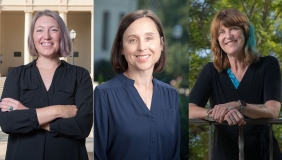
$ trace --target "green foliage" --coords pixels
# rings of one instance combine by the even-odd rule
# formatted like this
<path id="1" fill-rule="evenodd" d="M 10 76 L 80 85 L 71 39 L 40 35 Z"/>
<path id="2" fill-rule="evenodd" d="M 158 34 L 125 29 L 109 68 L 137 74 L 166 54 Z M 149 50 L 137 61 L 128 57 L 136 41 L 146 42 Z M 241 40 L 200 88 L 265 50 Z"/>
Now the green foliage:
<path id="1" fill-rule="evenodd" d="M 189 85 L 190 87 L 194 85 L 195 81 L 196 80 L 199 73 L 199 72 L 208 61 L 211 61 L 211 56 L 209 52 L 207 55 L 208 56 L 203 57 L 198 54 L 199 53 L 194 52 L 190 52 L 189 61 Z"/>
<path id="2" fill-rule="evenodd" d="M 208 137 L 208 125 L 189 125 L 189 159 L 191 160 L 208 159 L 208 142 L 209 144 Z M 192 153 L 194 154 L 191 154 Z"/>
<path id="3" fill-rule="evenodd" d="M 94 68 L 94 81 L 97 81 L 100 85 L 103 82 L 107 81 L 111 79 L 115 76 L 115 74 L 112 67 L 111 63 L 108 61 L 103 60 L 96 62 Z"/>
<path id="4" fill-rule="evenodd" d="M 282 22 L 281 24 L 282 18 L 281 19 L 282 11 L 282 1 L 280 0 L 271 1 L 267 0 L 257 0 L 245 1 L 241 0 L 237 1 L 227 0 L 218 1 L 212 0 L 204 0 L 200 1 L 196 0 L 192 0 L 189 12 L 189 29 L 190 56 L 195 58 L 191 58 L 189 62 L 193 63 L 196 59 L 197 53 L 202 52 L 210 48 L 210 40 L 209 29 L 211 21 L 214 15 L 219 11 L 223 9 L 231 8 L 235 8 L 241 11 L 246 14 L 254 26 L 256 33 L 255 33 L 257 41 L 257 50 L 263 55 L 270 55 L 274 56 L 278 58 L 279 62 L 282 62 Z M 192 80 L 189 80 L 190 84 L 194 84 L 195 79 L 194 79 L 199 72 L 201 68 L 200 69 L 196 68 L 196 70 L 189 69 L 190 73 L 189 78 Z M 209 52 L 209 57 L 203 60 L 206 62 L 211 61 L 212 56 Z M 202 60 L 202 57 L 198 57 Z M 200 64 L 205 64 L 204 62 Z"/>
<path id="5" fill-rule="evenodd" d="M 97 82 L 98 80 L 98 84 L 100 84 L 105 81 L 102 79 L 104 79 L 102 74 L 100 73 L 99 72 L 98 78 Z"/>
<path id="6" fill-rule="evenodd" d="M 176 77 L 181 76 L 186 80 L 184 82 L 183 80 L 182 87 L 188 87 L 188 55 L 189 57 L 188 50 L 188 45 L 184 45 L 179 42 L 175 42 L 177 43 L 172 44 L 168 47 L 168 51 L 167 66 L 164 72 L 172 77 Z"/>
<path id="7" fill-rule="evenodd" d="M 257 49 L 262 56 L 271 55 L 276 57 L 281 64 L 282 60 L 282 0 L 254 0 L 246 1 L 240 0 L 236 1 L 232 0 L 223 0 L 219 1 L 213 0 L 191 0 L 189 14 L 189 85 L 191 90 L 201 69 L 207 62 L 212 61 L 213 56 L 210 50 L 210 40 L 209 29 L 212 18 L 219 10 L 230 8 L 235 8 L 246 14 L 254 26 L 256 31 L 255 33 L 257 41 Z M 208 151 L 206 150 L 208 147 L 208 142 L 206 141 L 207 135 L 207 126 L 189 125 L 189 159 L 207 159 Z M 274 133 L 282 150 L 282 125 L 274 125 L 273 127 Z"/>

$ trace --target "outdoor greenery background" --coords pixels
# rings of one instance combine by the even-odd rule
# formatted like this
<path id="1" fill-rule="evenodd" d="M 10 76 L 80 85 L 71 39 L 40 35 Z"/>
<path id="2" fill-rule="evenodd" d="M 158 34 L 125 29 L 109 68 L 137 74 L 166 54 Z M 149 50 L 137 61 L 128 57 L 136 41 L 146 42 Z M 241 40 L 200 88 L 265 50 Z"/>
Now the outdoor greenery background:
<path id="1" fill-rule="evenodd" d="M 282 0 L 247 0 L 249 1 L 241 0 L 191 0 L 189 3 L 189 17 L 188 26 L 189 30 L 188 34 L 189 52 L 189 82 L 190 90 L 193 86 L 198 74 L 201 69 L 208 61 L 212 61 L 212 55 L 210 51 L 210 36 L 209 31 L 210 23 L 215 13 L 223 9 L 231 8 L 235 8 L 246 14 L 254 26 L 257 40 L 257 49 L 262 56 L 270 55 L 275 56 L 281 65 L 282 59 L 282 12 Z M 207 159 L 208 155 L 208 125 L 189 125 L 189 160 L 200 160 Z M 282 150 L 282 126 L 274 125 L 273 127 L 274 133 Z M 280 111 L 280 118 L 282 115 Z"/>
<path id="2" fill-rule="evenodd" d="M 231 8 L 235 8 L 241 11 L 247 15 L 254 26 L 257 40 L 257 49 L 262 56 L 271 55 L 276 57 L 281 65 L 282 59 L 282 0 L 230 0 L 143 0 L 139 0 L 138 5 L 138 9 L 151 9 L 157 14 L 162 21 L 167 41 L 168 51 L 168 60 L 166 69 L 161 73 L 155 75 L 155 77 L 163 81 L 172 85 L 180 91 L 180 104 L 181 126 L 181 159 L 200 160 L 207 159 L 208 155 L 208 129 L 206 125 L 188 125 L 188 94 L 183 93 L 183 89 L 192 88 L 196 80 L 198 74 L 206 62 L 212 61 L 212 55 L 210 51 L 210 36 L 209 31 L 210 23 L 215 13 L 223 9 Z M 115 75 L 109 62 L 102 61 L 95 64 L 95 81 L 103 82 L 113 78 Z M 274 125 L 273 130 L 281 148 L 282 146 L 282 126 Z M 181 37 L 177 38 L 173 36 L 173 29 L 176 24 L 182 26 L 183 32 Z M 280 117 L 282 116 L 280 111 Z"/>
<path id="3" fill-rule="evenodd" d="M 158 79 L 166 83 L 170 84 L 178 90 L 179 90 L 180 113 L 181 129 L 181 153 L 180 155 L 182 160 L 188 159 L 188 93 L 188 48 L 188 23 L 189 19 L 188 16 L 189 0 L 138 0 L 138 9 L 149 9 L 155 12 L 158 16 L 162 22 L 167 42 L 168 50 L 167 66 L 163 72 L 153 75 Z M 110 79 L 115 76 L 111 64 L 107 61 L 102 61 L 95 63 L 94 80 L 101 83 Z M 175 25 L 182 26 L 182 33 L 180 37 L 173 36 L 173 29 Z"/>

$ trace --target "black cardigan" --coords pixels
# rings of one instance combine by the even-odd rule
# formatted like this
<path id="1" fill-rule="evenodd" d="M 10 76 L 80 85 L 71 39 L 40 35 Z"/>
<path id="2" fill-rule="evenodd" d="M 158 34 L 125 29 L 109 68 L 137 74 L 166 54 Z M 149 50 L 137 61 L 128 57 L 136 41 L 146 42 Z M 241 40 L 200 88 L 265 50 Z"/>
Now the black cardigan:
<path id="1" fill-rule="evenodd" d="M 5 82 L 2 98 L 9 97 L 17 100 L 30 109 L 24 110 L 17 110 L 10 112 L 0 112 L 0 124 L 3 132 L 9 134 L 6 156 L 6 160 L 20 160 L 18 159 L 33 160 L 84 160 L 88 159 L 85 143 L 85 139 L 89 135 L 93 122 L 93 88 L 91 79 L 88 71 L 81 67 L 71 65 L 63 61 L 56 70 L 53 77 L 51 85 L 47 92 L 38 69 L 36 66 L 36 60 L 29 64 L 17 67 L 10 71 Z M 77 114 L 74 118 L 58 119 L 50 122 L 50 132 L 42 129 L 39 126 L 35 109 L 52 105 L 60 105 L 75 105 L 79 108 Z"/>
<path id="2" fill-rule="evenodd" d="M 215 68 L 212 62 L 205 65 L 198 77 L 196 82 L 189 96 L 189 103 L 193 103 L 204 108 L 210 98 L 211 109 L 217 104 L 222 104 L 234 101 L 243 100 L 247 103 L 254 104 L 263 104 L 269 100 L 276 100 L 281 102 L 281 79 L 279 63 L 276 58 L 269 56 L 265 57 L 261 57 L 258 62 L 249 66 L 244 76 L 237 89 L 234 86 L 226 70 L 220 73 Z M 238 125 L 233 126 L 223 125 L 215 125 L 215 135 L 213 149 L 213 159 L 219 160 L 221 159 L 238 160 Z M 267 141 L 268 125 L 244 125 L 245 147 L 245 159 L 259 159 L 268 155 L 262 153 L 268 153 L 264 150 L 268 148 Z M 281 152 L 275 138 L 274 139 L 274 156 L 281 156 Z"/>

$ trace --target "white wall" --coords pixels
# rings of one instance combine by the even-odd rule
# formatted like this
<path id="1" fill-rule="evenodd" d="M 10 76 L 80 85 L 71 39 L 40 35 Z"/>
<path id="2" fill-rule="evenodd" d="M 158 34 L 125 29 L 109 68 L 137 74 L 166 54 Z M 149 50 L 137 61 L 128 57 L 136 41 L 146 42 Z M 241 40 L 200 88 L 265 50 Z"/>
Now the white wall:
<path id="1" fill-rule="evenodd" d="M 30 4 L 32 3 L 36 5 L 58 5 L 62 3 L 64 4 L 75 5 L 93 5 L 93 1 L 95 0 L 1 0 L 0 3 L 0 4 L 5 5 L 22 5 L 27 3 L 29 4 L 30 2 Z"/>
<path id="2" fill-rule="evenodd" d="M 77 31 L 77 37 L 75 40 L 75 47 L 76 47 L 75 51 L 79 51 L 79 56 L 76 60 L 75 64 L 83 67 L 87 69 L 91 74 L 93 71 L 93 51 L 91 54 L 91 50 L 93 50 L 92 28 L 92 22 L 91 18 L 93 18 L 93 6 L 94 0 L 0 0 L 0 53 L 3 57 L 3 62 L 0 66 L 0 76 L 4 76 L 7 75 L 8 67 L 13 67 L 21 65 L 26 63 L 23 58 L 30 55 L 28 53 L 24 53 L 28 46 L 24 46 L 27 40 L 24 37 L 25 33 L 29 32 L 25 28 L 25 13 L 35 13 L 40 10 L 49 9 L 57 12 L 65 16 L 67 20 L 68 25 Z M 21 57 L 14 57 L 14 52 L 21 52 Z M 65 59 L 70 63 L 72 62 L 68 58 Z"/>
<path id="3" fill-rule="evenodd" d="M 7 75 L 8 71 L 8 67 L 15 67 L 23 64 L 24 48 L 24 27 L 23 29 L 24 23 L 24 14 L 21 12 L 13 12 L 9 14 L 2 13 L 1 18 L 1 31 L 2 34 L 1 39 L 1 53 L 3 56 L 3 63 L 1 64 L 1 76 L 3 76 Z M 14 57 L 14 52 L 21 52 L 21 57 Z"/>
<path id="4" fill-rule="evenodd" d="M 74 40 L 74 50 L 75 52 L 79 52 L 79 57 L 74 57 L 74 64 L 85 68 L 90 72 L 91 70 L 91 53 L 91 42 L 91 13 L 89 12 L 82 13 L 78 14 L 74 12 L 70 12 L 67 17 L 68 26 L 67 24 L 67 26 L 69 31 L 73 30 L 72 29 L 76 31 L 76 36 Z M 68 62 L 71 63 L 71 58 L 69 58 Z"/>

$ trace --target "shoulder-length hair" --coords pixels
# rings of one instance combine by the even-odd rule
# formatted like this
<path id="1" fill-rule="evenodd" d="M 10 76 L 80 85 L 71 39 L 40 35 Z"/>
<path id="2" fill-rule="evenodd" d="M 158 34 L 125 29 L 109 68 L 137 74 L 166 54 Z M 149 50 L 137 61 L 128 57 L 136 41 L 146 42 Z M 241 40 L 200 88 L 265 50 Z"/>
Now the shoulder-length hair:
<path id="1" fill-rule="evenodd" d="M 154 73 L 161 72 L 164 70 L 166 63 L 166 55 L 167 51 L 166 46 L 166 41 L 163 29 L 161 22 L 157 16 L 156 14 L 149 10 L 139 10 L 132 12 L 124 16 L 120 23 L 112 46 L 110 60 L 113 67 L 114 72 L 117 73 L 121 73 L 127 70 L 128 68 L 128 64 L 125 58 L 121 53 L 123 49 L 123 44 L 122 46 L 123 40 L 123 35 L 125 31 L 130 25 L 132 23 L 136 20 L 143 17 L 147 17 L 151 19 L 155 22 L 155 23 L 161 39 L 163 36 L 163 50 L 160 57 L 159 61 L 154 65 Z"/>
<path id="2" fill-rule="evenodd" d="M 257 51 L 256 50 L 256 44 L 254 27 L 252 25 L 246 15 L 235 9 L 227 9 L 219 12 L 215 15 L 213 19 L 210 27 L 211 37 L 211 48 L 214 58 L 214 62 L 213 62 L 216 69 L 220 72 L 227 69 L 228 68 L 230 68 L 230 63 L 228 58 L 226 54 L 221 48 L 218 41 L 219 33 L 220 26 L 222 25 L 226 27 L 234 26 L 238 26 L 242 28 L 244 32 L 245 39 L 244 50 L 244 63 L 245 65 L 249 65 L 258 61 L 259 55 Z"/>
<path id="3" fill-rule="evenodd" d="M 59 25 L 60 35 L 60 57 L 65 57 L 71 54 L 72 52 L 72 42 L 67 29 L 66 25 L 61 17 L 56 13 L 52 11 L 48 10 L 43 10 L 45 11 L 40 11 L 35 14 L 32 20 L 28 37 L 28 48 L 31 56 L 38 56 L 38 53 L 36 48 L 34 44 L 34 40 L 33 36 L 35 24 L 37 19 L 40 17 L 44 16 L 48 16 L 54 18 L 58 24 Z"/>

